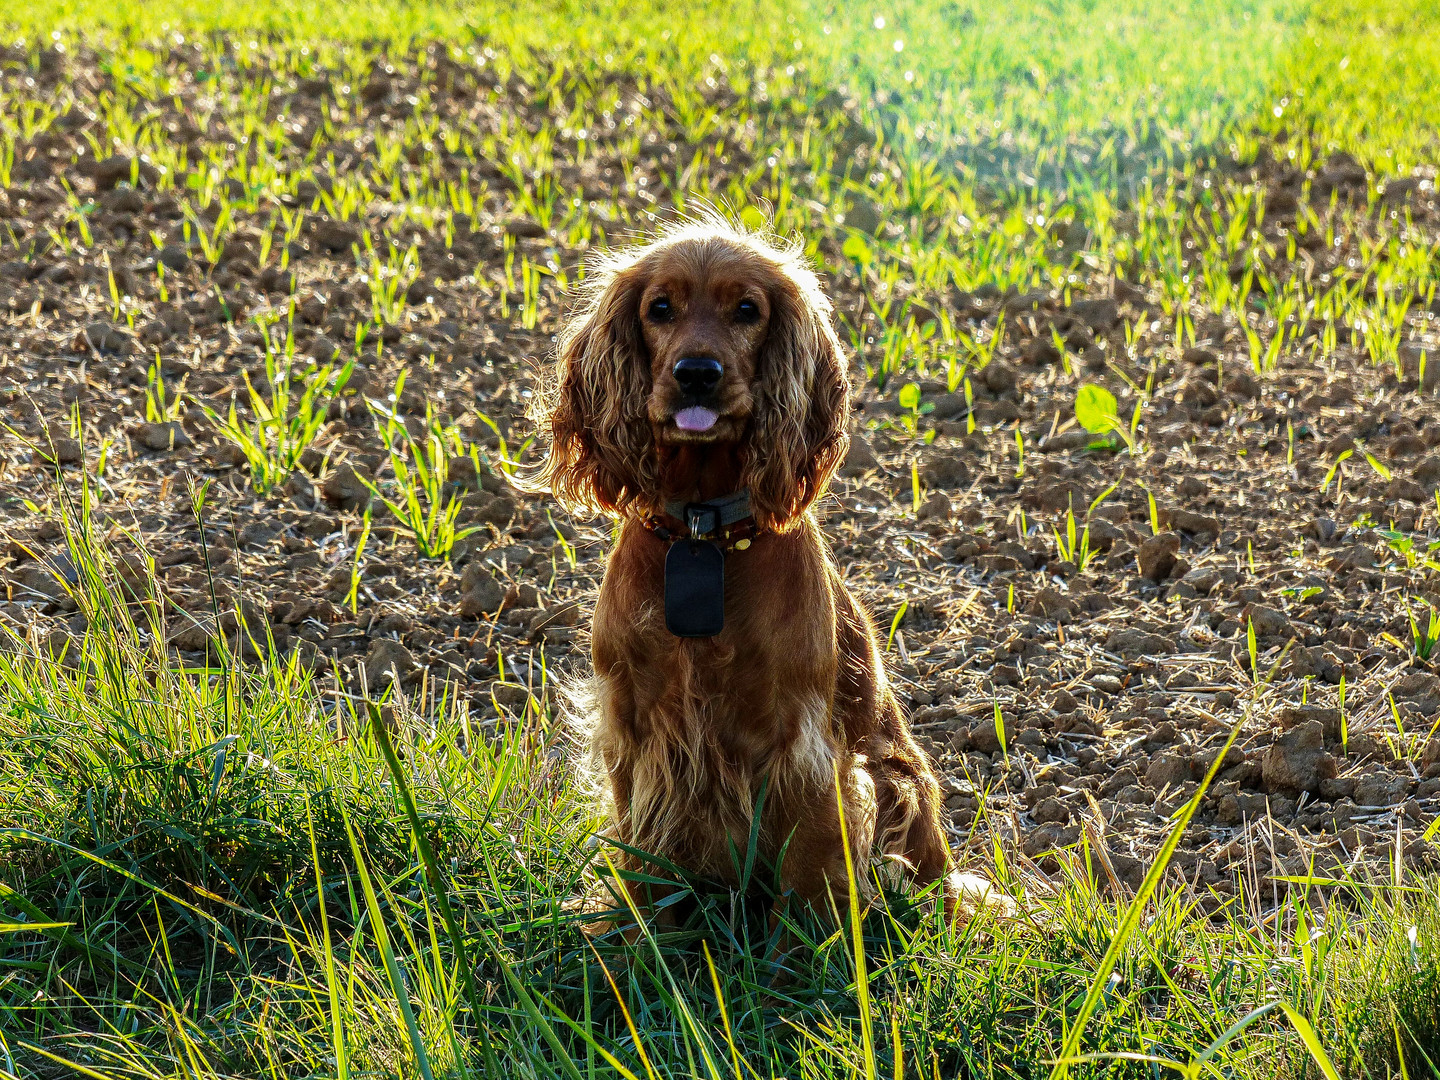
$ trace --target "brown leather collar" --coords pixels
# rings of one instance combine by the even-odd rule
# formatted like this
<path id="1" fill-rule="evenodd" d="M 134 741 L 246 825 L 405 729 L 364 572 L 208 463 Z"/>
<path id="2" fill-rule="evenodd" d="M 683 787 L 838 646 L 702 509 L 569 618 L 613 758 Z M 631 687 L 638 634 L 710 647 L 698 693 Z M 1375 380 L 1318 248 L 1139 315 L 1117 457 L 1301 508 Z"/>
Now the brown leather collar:
<path id="1" fill-rule="evenodd" d="M 681 502 L 667 503 L 663 514 L 641 515 L 638 519 L 641 526 L 666 542 L 684 539 L 706 540 L 715 544 L 726 552 L 747 550 L 754 539 L 768 531 L 759 527 L 751 514 L 748 490 L 743 489 L 730 495 L 704 502 Z"/>
<path id="2" fill-rule="evenodd" d="M 726 552 L 747 550 L 751 545 L 752 541 L 770 531 L 759 527 L 752 517 L 723 527 L 698 539 L 710 540 Z M 645 515 L 638 518 L 640 525 L 663 541 L 668 542 L 690 538 L 690 533 L 678 520 L 668 516 Z"/>

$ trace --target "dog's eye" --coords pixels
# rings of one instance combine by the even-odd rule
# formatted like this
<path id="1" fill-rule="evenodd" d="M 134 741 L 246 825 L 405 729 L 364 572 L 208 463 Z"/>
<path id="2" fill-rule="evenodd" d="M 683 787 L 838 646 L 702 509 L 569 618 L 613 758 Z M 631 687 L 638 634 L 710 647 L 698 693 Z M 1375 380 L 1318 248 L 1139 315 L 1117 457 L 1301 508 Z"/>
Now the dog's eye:
<path id="1" fill-rule="evenodd" d="M 758 322 L 760 315 L 759 306 L 752 300 L 741 300 L 737 307 L 735 317 L 737 322 L 744 324 L 752 324 Z"/>
<path id="2" fill-rule="evenodd" d="M 652 301 L 648 308 L 647 315 L 652 322 L 666 322 L 671 318 L 672 310 L 668 298 L 661 297 Z"/>

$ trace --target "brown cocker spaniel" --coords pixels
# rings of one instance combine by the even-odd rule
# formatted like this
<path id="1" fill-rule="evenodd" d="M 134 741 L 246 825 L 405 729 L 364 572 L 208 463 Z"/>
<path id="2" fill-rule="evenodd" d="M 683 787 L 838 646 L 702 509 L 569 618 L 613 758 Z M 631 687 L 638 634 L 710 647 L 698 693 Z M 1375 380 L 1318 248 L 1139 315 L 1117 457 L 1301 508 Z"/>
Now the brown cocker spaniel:
<path id="1" fill-rule="evenodd" d="M 811 902 L 847 895 L 846 837 L 862 891 L 870 893 L 873 867 L 901 871 L 920 886 L 941 880 L 947 906 L 985 900 L 987 883 L 956 871 L 940 820 L 941 800 L 934 770 L 913 737 L 886 675 L 872 620 L 840 578 L 810 508 L 845 455 L 849 390 L 846 361 L 831 324 L 832 306 L 800 254 L 712 219 L 673 228 L 654 243 L 613 256 L 591 276 L 589 298 L 560 336 L 557 378 L 539 406 L 552 445 L 538 481 L 573 508 L 609 512 L 623 520 L 593 617 L 594 692 L 588 737 L 616 839 L 704 876 L 735 882 L 733 850 L 745 851 L 760 803 L 759 852 L 777 866 L 781 888 Z"/>

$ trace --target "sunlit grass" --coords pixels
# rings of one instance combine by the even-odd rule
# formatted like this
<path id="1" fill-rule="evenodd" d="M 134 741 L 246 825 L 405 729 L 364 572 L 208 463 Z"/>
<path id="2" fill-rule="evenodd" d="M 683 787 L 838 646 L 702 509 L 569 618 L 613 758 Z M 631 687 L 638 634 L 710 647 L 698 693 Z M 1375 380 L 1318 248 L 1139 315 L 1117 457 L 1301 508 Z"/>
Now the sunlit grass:
<path id="1" fill-rule="evenodd" d="M 683 895 L 677 929 L 639 938 L 587 940 L 570 909 L 595 865 L 587 805 L 550 749 L 564 738 L 544 687 L 520 720 L 476 726 L 462 707 L 392 698 L 388 736 L 376 739 L 379 710 L 322 696 L 306 673 L 272 654 L 260 667 L 242 667 L 217 639 L 209 668 L 181 670 L 167 656 L 153 620 L 154 581 L 121 576 L 109 549 L 97 541 L 83 494 L 70 493 L 66 523 L 79 580 L 73 595 L 90 626 L 74 653 L 54 660 L 38 644 L 12 641 L 0 657 L 0 843 L 5 854 L 0 1049 L 16 1075 L 49 1075 L 59 1063 L 109 1076 L 180 1076 L 243 1075 L 793 1076 L 1046 1076 L 1063 1057 L 1086 1075 L 1149 1075 L 1146 1058 L 1220 1075 L 1268 1076 L 1321 1058 L 1357 1075 L 1390 1076 L 1397 1036 L 1415 1076 L 1440 1033 L 1440 914 L 1432 882 L 1299 889 L 1275 911 L 1241 888 L 1223 902 L 1157 873 L 1135 901 L 1107 890 L 1100 862 L 1082 841 L 1051 886 L 1019 869 L 1000 844 L 991 872 L 1023 905 L 1019 920 L 946 925 L 934 908 L 891 894 L 870 912 L 792 921 L 790 953 L 777 954 L 763 899 L 746 904 L 697 882 Z M 757 866 L 753 886 L 763 894 L 768 872 Z M 1088 989 L 1083 1032 L 1075 1011 Z"/>

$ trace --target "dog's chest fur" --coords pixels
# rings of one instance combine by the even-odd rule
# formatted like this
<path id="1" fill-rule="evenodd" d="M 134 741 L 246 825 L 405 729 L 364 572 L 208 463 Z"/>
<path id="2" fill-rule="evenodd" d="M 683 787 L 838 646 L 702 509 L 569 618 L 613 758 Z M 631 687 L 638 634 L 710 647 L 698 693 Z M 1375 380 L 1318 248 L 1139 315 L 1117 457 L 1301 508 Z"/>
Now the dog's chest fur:
<path id="1" fill-rule="evenodd" d="M 761 590 L 735 574 L 739 603 L 728 604 L 726 631 L 713 640 L 676 639 L 665 630 L 658 598 L 602 596 L 596 612 L 596 665 L 599 699 L 591 745 L 608 776 L 622 837 L 639 848 L 680 860 L 698 872 L 730 876 L 730 844 L 744 852 L 761 790 L 766 794 L 761 833 L 762 853 L 773 855 L 789 832 L 781 807 L 802 789 L 814 795 L 831 788 L 840 747 L 831 712 L 835 686 L 834 623 L 816 625 L 814 596 L 800 598 L 809 616 L 790 633 L 774 633 L 797 598 L 784 596 L 783 582 Z"/>

